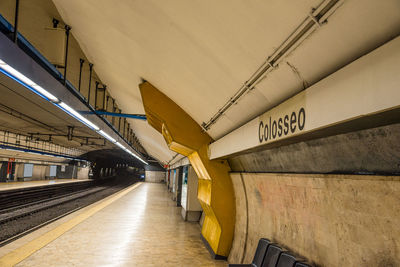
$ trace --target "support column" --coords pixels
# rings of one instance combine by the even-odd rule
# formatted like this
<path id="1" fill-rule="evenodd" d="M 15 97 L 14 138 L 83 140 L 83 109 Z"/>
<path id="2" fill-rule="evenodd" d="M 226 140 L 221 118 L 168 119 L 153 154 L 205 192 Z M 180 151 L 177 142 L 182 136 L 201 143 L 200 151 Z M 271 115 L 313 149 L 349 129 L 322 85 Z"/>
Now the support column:
<path id="1" fill-rule="evenodd" d="M 230 168 L 226 160 L 210 160 L 208 156 L 208 146 L 213 140 L 208 134 L 204 132 L 198 124 L 181 108 L 169 98 L 148 82 L 145 82 L 139 85 L 148 123 L 162 134 L 169 148 L 174 151 L 188 157 L 199 178 L 198 198 L 205 214 L 205 218 L 202 229 L 202 236 L 214 258 L 226 258 L 229 254 L 231 247 L 233 238 L 235 221 L 235 209 L 233 185 L 229 175 Z"/>

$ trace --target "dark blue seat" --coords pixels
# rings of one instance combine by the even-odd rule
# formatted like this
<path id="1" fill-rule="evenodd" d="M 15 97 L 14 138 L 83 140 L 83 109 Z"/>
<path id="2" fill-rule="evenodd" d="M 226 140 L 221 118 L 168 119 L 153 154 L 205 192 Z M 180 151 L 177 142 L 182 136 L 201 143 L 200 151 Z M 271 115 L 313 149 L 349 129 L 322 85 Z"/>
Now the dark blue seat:
<path id="1" fill-rule="evenodd" d="M 287 252 L 282 252 L 280 256 L 277 263 L 276 267 L 294 267 L 296 262 L 297 261 L 295 256 Z"/>
<path id="2" fill-rule="evenodd" d="M 301 262 L 305 260 L 301 258 L 299 258 L 289 252 L 285 251 L 286 252 L 282 252 L 278 260 L 276 267 L 294 267 L 297 262 Z"/>
<path id="3" fill-rule="evenodd" d="M 306 263 L 301 262 L 297 262 L 295 265 L 295 267 L 312 267 L 312 266 Z"/>
<path id="4" fill-rule="evenodd" d="M 270 243 L 271 243 L 270 240 L 263 238 L 261 238 L 258 243 L 258 244 L 253 260 L 251 264 L 229 264 L 229 267 L 261 267 L 267 250 Z"/>
<path id="5" fill-rule="evenodd" d="M 267 252 L 265 255 L 262 267 L 276 267 L 276 265 L 278 261 L 280 255 L 283 251 L 283 249 L 277 245 L 275 244 L 270 244 L 268 247 Z"/>

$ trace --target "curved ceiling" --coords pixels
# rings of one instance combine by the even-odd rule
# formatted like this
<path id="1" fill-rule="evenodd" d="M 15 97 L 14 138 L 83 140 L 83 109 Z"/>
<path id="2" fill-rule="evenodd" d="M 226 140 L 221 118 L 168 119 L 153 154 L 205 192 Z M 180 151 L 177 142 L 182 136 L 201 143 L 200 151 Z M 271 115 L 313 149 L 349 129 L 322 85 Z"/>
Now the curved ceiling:
<path id="1" fill-rule="evenodd" d="M 323 0 L 290 1 L 286 0 L 226 0 L 222 1 L 200 0 L 121 0 L 117 1 L 105 0 L 53 0 L 64 21 L 72 26 L 72 31 L 87 56 L 95 65 L 96 70 L 125 113 L 144 113 L 138 86 L 142 78 L 149 81 L 178 104 L 200 124 L 207 121 L 216 113 L 256 70 L 310 13 L 312 7 L 317 7 Z M 316 30 L 292 52 L 253 90 L 246 95 L 212 126 L 209 133 L 214 139 L 218 138 L 352 61 L 400 34 L 400 0 L 377 1 L 373 0 L 348 0 L 343 3 L 328 20 L 327 24 Z M 169 151 L 161 135 L 145 122 L 130 120 L 134 131 L 149 154 L 163 162 L 170 160 L 175 153 Z"/>

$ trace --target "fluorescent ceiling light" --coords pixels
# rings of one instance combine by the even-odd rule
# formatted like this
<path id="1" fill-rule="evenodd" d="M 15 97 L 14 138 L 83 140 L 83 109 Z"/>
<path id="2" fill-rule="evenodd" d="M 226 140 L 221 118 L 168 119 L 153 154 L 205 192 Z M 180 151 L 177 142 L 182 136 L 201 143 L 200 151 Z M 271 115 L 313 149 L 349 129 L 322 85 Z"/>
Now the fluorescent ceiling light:
<path id="1" fill-rule="evenodd" d="M 2 69 L 21 83 L 27 87 L 34 92 L 38 94 L 43 97 L 43 96 L 49 100 L 53 102 L 59 102 L 59 99 L 38 85 L 36 84 L 30 79 L 4 62 L 4 61 L 0 60 L 0 68 Z"/>
<path id="2" fill-rule="evenodd" d="M 41 94 L 48 98 L 50 101 L 55 102 L 59 102 L 59 99 L 41 87 L 40 86 L 35 84 L 36 85 L 32 85 L 31 87 Z"/>
<path id="3" fill-rule="evenodd" d="M 22 83 L 27 87 L 33 91 L 41 96 L 46 98 L 52 102 L 55 102 L 57 106 L 61 108 L 72 116 L 88 126 L 89 127 L 99 132 L 100 128 L 91 122 L 65 103 L 61 102 L 58 105 L 59 99 L 49 92 L 40 86 L 36 84 L 31 80 L 10 66 L 3 61 L 0 61 L 0 68 L 16 79 Z"/>
<path id="4" fill-rule="evenodd" d="M 31 80 L 16 70 L 10 66 L 6 64 L 1 64 L 0 67 L 7 72 L 16 78 L 23 82 L 29 86 L 35 85 L 35 83 Z"/>
<path id="5" fill-rule="evenodd" d="M 128 153 L 141 161 L 146 164 L 149 164 L 124 146 L 116 141 L 116 140 L 102 130 L 96 125 L 84 117 L 74 109 L 63 102 L 60 102 L 60 100 L 52 94 L 40 86 L 36 84 L 30 79 L 0 59 L 0 68 L 5 71 L 5 74 L 9 74 L 11 78 L 13 78 L 32 91 L 44 98 L 45 98 L 60 108 L 73 117 L 86 125 L 90 128 L 96 131 L 108 140 L 117 145 L 122 149 Z"/>
<path id="6" fill-rule="evenodd" d="M 66 111 L 72 116 L 79 120 L 80 121 L 85 124 L 89 127 L 97 131 L 101 130 L 100 129 L 99 127 L 91 122 L 85 118 L 80 114 L 72 108 L 63 102 L 62 102 L 57 105 L 59 106 Z"/>
<path id="7" fill-rule="evenodd" d="M 115 144 L 121 148 L 121 149 L 125 150 L 125 147 L 121 144 L 118 142 Z"/>
<path id="8" fill-rule="evenodd" d="M 134 153 L 132 152 L 127 148 L 118 142 L 116 143 L 115 144 L 125 151 L 139 160 L 147 165 L 149 164 Z"/>
<path id="9" fill-rule="evenodd" d="M 113 143 L 116 143 L 116 140 L 102 130 L 101 129 L 98 133 L 100 134 L 107 139 Z"/>

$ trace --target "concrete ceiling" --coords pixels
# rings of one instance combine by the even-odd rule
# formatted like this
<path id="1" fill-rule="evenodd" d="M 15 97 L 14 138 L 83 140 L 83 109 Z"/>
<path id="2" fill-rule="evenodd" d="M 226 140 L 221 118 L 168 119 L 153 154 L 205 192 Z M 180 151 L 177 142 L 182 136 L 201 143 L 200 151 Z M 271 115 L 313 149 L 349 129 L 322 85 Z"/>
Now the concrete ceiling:
<path id="1" fill-rule="evenodd" d="M 50 133 L 52 136 L 52 143 L 71 148 L 75 148 L 83 152 L 108 148 L 115 148 L 115 146 L 108 141 L 104 147 L 104 140 L 96 133 L 52 104 L 27 89 L 12 79 L 0 73 L 0 130 L 6 131 L 27 136 L 33 135 L 34 139 L 38 138 L 43 141 L 48 141 Z M 70 142 L 66 136 L 68 132 L 68 126 L 74 127 L 73 135 L 75 136 Z M 89 138 L 88 146 L 85 144 L 86 140 L 80 136 Z M 35 135 L 38 133 L 43 135 Z"/>
<path id="2" fill-rule="evenodd" d="M 178 104 L 200 124 L 208 121 L 266 59 L 308 15 L 312 7 L 318 6 L 322 0 L 303 0 L 299 1 L 279 0 L 233 0 L 215 1 L 193 0 L 189 1 L 177 0 L 84 0 L 53 0 L 64 21 L 73 27 L 72 31 L 87 56 L 95 65 L 96 70 L 125 113 L 144 113 L 138 86 L 142 77 L 148 80 Z M 295 50 L 291 53 L 253 90 L 227 112 L 208 132 L 213 138 L 217 139 L 258 115 L 366 53 L 396 36 L 400 33 L 400 0 L 346 0 L 329 19 L 327 24 L 318 29 Z M 174 154 L 167 147 L 161 135 L 144 122 L 132 120 L 131 125 L 145 148 L 153 157 L 165 162 L 171 159 Z"/>
<path id="3" fill-rule="evenodd" d="M 13 158 L 18 162 L 34 163 L 49 164 L 53 163 L 64 164 L 68 164 L 69 160 L 52 156 L 41 155 L 37 154 L 31 154 L 26 152 L 18 151 L 12 151 L 8 150 L 0 149 L 0 161 L 7 161 L 10 159 L 8 158 Z"/>

